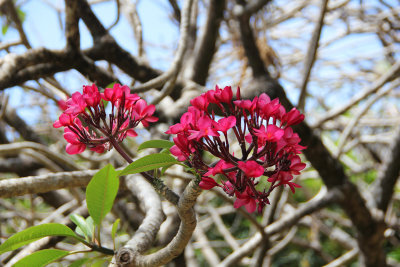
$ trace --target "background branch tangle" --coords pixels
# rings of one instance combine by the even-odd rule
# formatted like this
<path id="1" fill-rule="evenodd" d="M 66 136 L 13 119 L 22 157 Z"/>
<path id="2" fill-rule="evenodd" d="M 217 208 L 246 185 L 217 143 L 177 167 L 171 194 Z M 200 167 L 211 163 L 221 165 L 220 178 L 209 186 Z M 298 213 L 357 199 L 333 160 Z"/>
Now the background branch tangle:
<path id="1" fill-rule="evenodd" d="M 303 186 L 295 195 L 288 194 L 287 189 L 275 190 L 262 214 L 248 214 L 245 209 L 232 209 L 232 200 L 217 189 L 200 194 L 193 177 L 178 167 L 169 169 L 162 178 L 169 191 L 162 191 L 169 201 L 160 195 L 139 175 L 132 175 L 122 179 L 119 193 L 111 214 L 104 221 L 103 229 L 110 229 L 115 218 L 121 218 L 121 225 L 118 231 L 116 253 L 110 264 L 125 262 L 128 266 L 184 265 L 253 266 L 293 266 L 307 262 L 311 266 L 335 266 L 357 264 L 368 266 L 396 265 L 400 262 L 399 175 L 399 118 L 400 22 L 398 2 L 392 1 L 269 1 L 261 0 L 153 1 L 99 1 L 74 0 L 62 2 L 2 0 L 0 4 L 2 34 L 0 38 L 0 198 L 0 236 L 2 242 L 13 233 L 34 225 L 55 220 L 74 227 L 68 216 L 71 212 L 89 216 L 83 204 L 84 190 L 94 173 L 108 163 L 120 168 L 125 163 L 118 154 L 112 151 L 100 156 L 87 152 L 75 157 L 64 154 L 65 142 L 60 131 L 50 126 L 59 113 L 56 101 L 64 99 L 83 85 L 94 83 L 103 88 L 114 82 L 130 84 L 133 91 L 156 106 L 156 116 L 161 119 L 148 130 L 138 129 L 139 138 L 125 140 L 125 149 L 131 158 L 142 157 L 144 152 L 136 152 L 137 144 L 149 139 L 167 139 L 164 133 L 172 123 L 177 123 L 192 99 L 216 85 L 242 86 L 242 98 L 250 99 L 266 92 L 272 99 L 278 97 L 287 110 L 296 105 L 305 112 L 306 120 L 294 128 L 307 148 L 304 152 L 308 165 L 295 182 Z M 25 255 L 44 248 L 81 249 L 68 241 L 53 237 L 34 242 L 20 251 L 0 255 L 1 265 L 11 266 Z M 40 18 L 33 16 L 39 6 L 59 18 L 63 43 L 59 45 L 48 41 L 52 28 L 32 29 L 32 22 Z M 84 256 L 75 254 L 62 259 L 65 266 Z M 112 248 L 111 238 L 102 235 L 102 243 Z M 167 34 L 169 38 L 161 42 L 155 37 Z"/>

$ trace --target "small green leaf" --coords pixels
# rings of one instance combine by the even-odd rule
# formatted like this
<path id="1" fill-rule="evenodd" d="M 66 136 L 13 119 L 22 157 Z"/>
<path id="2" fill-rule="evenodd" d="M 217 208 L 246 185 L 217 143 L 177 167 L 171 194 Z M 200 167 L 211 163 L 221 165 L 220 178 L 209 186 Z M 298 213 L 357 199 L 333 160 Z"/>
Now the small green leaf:
<path id="1" fill-rule="evenodd" d="M 115 238 L 116 232 L 118 228 L 119 222 L 120 224 L 120 219 L 117 219 L 113 224 L 111 234 L 113 241 Z"/>
<path id="2" fill-rule="evenodd" d="M 113 88 L 113 86 L 118 82 L 113 82 L 109 84 L 105 87 L 108 88 Z"/>
<path id="3" fill-rule="evenodd" d="M 170 166 L 171 168 L 171 165 L 166 165 L 168 166 L 164 166 L 161 170 L 161 172 L 160 177 L 164 175 L 164 174 L 167 170 Z"/>
<path id="4" fill-rule="evenodd" d="M 114 169 L 112 165 L 108 164 L 94 175 L 92 179 L 88 185 L 86 191 L 86 196 L 88 211 L 96 225 L 100 225 L 102 220 L 111 209 L 118 191 L 119 185 L 118 172 Z"/>
<path id="5" fill-rule="evenodd" d="M 24 22 L 26 18 L 26 13 L 19 8 L 18 7 L 17 12 L 18 16 L 21 22 Z"/>
<path id="6" fill-rule="evenodd" d="M 86 218 L 86 225 L 87 223 L 89 230 L 90 228 L 90 233 L 91 237 L 93 237 L 94 229 L 95 229 L 94 222 L 91 216 L 90 216 Z"/>
<path id="7" fill-rule="evenodd" d="M 13 267 L 24 267 L 28 266 L 33 267 L 41 267 L 46 265 L 52 262 L 68 255 L 69 253 L 70 252 L 66 251 L 55 249 L 46 249 L 38 251 L 37 251 L 23 258 L 13 265 Z"/>
<path id="8" fill-rule="evenodd" d="M 162 153 L 158 153 L 160 154 L 154 154 L 148 155 L 136 160 L 121 171 L 120 175 L 124 175 L 138 173 L 147 171 L 179 163 L 175 158 L 170 155 Z"/>
<path id="9" fill-rule="evenodd" d="M 72 222 L 73 221 L 77 226 L 77 230 L 80 229 L 82 233 L 86 238 L 90 240 L 92 238 L 93 232 L 89 225 L 87 223 L 85 219 L 81 216 L 77 214 L 72 214 L 69 216 Z"/>
<path id="10" fill-rule="evenodd" d="M 389 257 L 393 259 L 398 262 L 400 262 L 400 248 L 398 248 L 392 251 L 387 254 L 388 256 Z"/>
<path id="11" fill-rule="evenodd" d="M 164 148 L 159 152 L 162 153 L 167 154 L 171 154 L 170 149 L 168 148 Z"/>
<path id="12" fill-rule="evenodd" d="M 139 146 L 137 150 L 139 151 L 140 150 L 148 148 L 164 148 L 162 149 L 168 148 L 168 149 L 172 147 L 174 144 L 175 143 L 167 140 L 150 140 L 145 142 L 144 142 Z"/>
<path id="13" fill-rule="evenodd" d="M 90 259 L 88 258 L 81 258 L 83 259 L 79 259 L 73 262 L 68 266 L 70 267 L 80 267 L 84 264 Z"/>
<path id="14" fill-rule="evenodd" d="M 68 227 L 62 224 L 54 223 L 50 223 L 48 224 L 44 224 L 31 227 L 24 230 L 15 234 L 5 241 L 0 247 L 0 254 L 9 251 L 14 250 L 35 240 L 48 236 L 69 236 L 77 238 L 77 235 Z"/>
<path id="15" fill-rule="evenodd" d="M 267 177 L 263 176 L 259 177 L 258 184 L 254 187 L 259 191 L 263 191 L 267 185 L 268 184 Z"/>
<path id="16" fill-rule="evenodd" d="M 9 26 L 10 25 L 6 24 L 2 26 L 2 35 L 5 35 L 7 32 L 9 28 Z"/>
<path id="17" fill-rule="evenodd" d="M 103 264 L 110 261 L 106 258 L 102 258 L 100 259 L 95 259 L 91 261 L 91 262 L 87 264 L 87 266 L 94 267 L 102 267 L 105 265 Z M 107 265 L 108 267 L 108 264 Z"/>

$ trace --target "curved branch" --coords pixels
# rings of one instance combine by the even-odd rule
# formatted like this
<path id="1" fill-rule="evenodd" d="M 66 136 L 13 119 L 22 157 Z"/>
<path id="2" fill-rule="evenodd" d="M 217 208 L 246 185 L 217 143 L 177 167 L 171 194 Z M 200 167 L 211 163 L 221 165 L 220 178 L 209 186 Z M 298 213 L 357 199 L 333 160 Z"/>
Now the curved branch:
<path id="1" fill-rule="evenodd" d="M 400 125 L 398 127 L 395 138 L 391 146 L 390 152 L 385 159 L 374 185 L 373 186 L 373 193 L 377 208 L 385 212 L 386 212 L 393 195 L 396 183 L 399 178 L 400 172 L 400 166 L 399 162 L 400 156 Z"/>
<path id="2" fill-rule="evenodd" d="M 328 111 L 324 117 L 320 118 L 313 126 L 318 128 L 325 122 L 345 112 L 365 98 L 374 93 L 378 91 L 382 86 L 391 81 L 399 76 L 400 72 L 400 61 L 398 61 L 384 74 L 375 81 L 371 86 L 366 88 L 358 94 L 353 97 L 349 102 L 341 106 L 339 106 Z"/>
<path id="3" fill-rule="evenodd" d="M 142 209 L 146 215 L 137 231 L 135 233 L 133 237 L 129 240 L 125 246 L 130 247 L 135 247 L 139 253 L 145 252 L 154 242 L 161 225 L 165 218 L 162 208 L 160 198 L 153 188 L 144 178 L 139 175 L 130 175 L 125 178 L 126 185 L 133 195 L 138 198 Z"/>
<path id="4" fill-rule="evenodd" d="M 176 77 L 182 66 L 183 59 L 186 49 L 187 45 L 187 41 L 189 34 L 190 22 L 193 0 L 186 0 L 182 12 L 182 18 L 180 26 L 180 31 L 181 35 L 178 44 L 178 48 L 173 61 L 168 71 L 165 72 L 159 76 L 143 84 L 136 87 L 132 91 L 136 93 L 144 92 L 152 88 L 161 86 L 169 79 Z"/>
<path id="5" fill-rule="evenodd" d="M 98 170 L 87 170 L 83 171 L 63 172 L 45 174 L 47 175 L 31 176 L 21 178 L 17 178 L 5 179 L 0 181 L 0 198 L 6 198 L 29 194 L 44 193 L 59 189 L 77 187 L 83 187 L 87 185 L 94 174 L 98 172 Z"/>
<path id="6" fill-rule="evenodd" d="M 298 207 L 295 212 L 288 215 L 268 226 L 264 229 L 264 233 L 269 236 L 270 236 L 279 232 L 286 228 L 292 227 L 294 225 L 303 217 L 325 207 L 343 197 L 339 189 L 333 189 L 323 195 L 323 196 L 314 198 L 308 202 Z M 249 254 L 253 252 L 263 239 L 261 234 L 257 232 L 250 240 L 243 244 L 240 248 L 236 250 L 223 260 L 218 266 L 231 266 L 242 258 Z"/>
<path id="7" fill-rule="evenodd" d="M 181 224 L 178 233 L 166 247 L 154 253 L 147 255 L 140 254 L 137 247 L 126 246 L 119 250 L 116 256 L 117 264 L 120 264 L 124 266 L 159 266 L 165 264 L 180 254 L 188 243 L 196 226 L 196 215 L 193 209 L 197 197 L 201 192 L 201 190 L 193 179 L 185 189 L 184 193 L 180 198 L 177 208 L 178 208 L 178 213 L 181 219 Z"/>
<path id="8" fill-rule="evenodd" d="M 9 155 L 10 154 L 15 154 L 13 155 L 20 153 L 21 150 L 28 149 L 32 149 L 45 155 L 49 158 L 58 163 L 62 166 L 66 166 L 71 169 L 73 170 L 77 170 L 82 169 L 72 161 L 62 156 L 61 156 L 57 153 L 50 150 L 47 146 L 40 144 L 32 142 L 27 141 L 25 142 L 17 142 L 19 143 L 6 144 L 0 145 L 0 155 L 3 154 Z"/>

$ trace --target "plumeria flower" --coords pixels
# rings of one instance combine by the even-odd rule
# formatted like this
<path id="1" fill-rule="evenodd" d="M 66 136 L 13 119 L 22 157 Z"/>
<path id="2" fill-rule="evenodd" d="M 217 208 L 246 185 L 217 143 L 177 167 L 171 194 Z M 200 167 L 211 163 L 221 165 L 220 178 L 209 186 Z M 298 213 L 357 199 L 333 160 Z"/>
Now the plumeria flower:
<path id="1" fill-rule="evenodd" d="M 279 99 L 271 100 L 268 95 L 263 94 L 251 100 L 247 99 L 241 99 L 239 87 L 236 93 L 236 100 L 233 100 L 233 93 L 231 87 L 227 86 L 222 89 L 216 86 L 215 90 L 211 90 L 191 100 L 188 110 L 181 118 L 180 123 L 171 126 L 166 133 L 176 135 L 173 139 L 175 145 L 169 150 L 181 161 L 185 161 L 199 173 L 202 178 L 199 185 L 202 189 L 209 190 L 215 187 L 220 187 L 230 196 L 235 197 L 234 208 L 245 207 L 248 212 L 261 211 L 269 202 L 268 196 L 278 186 L 289 186 L 293 192 L 300 186 L 293 182 L 293 175 L 298 175 L 306 166 L 298 155 L 305 147 L 299 145 L 300 139 L 297 133 L 293 132 L 291 126 L 299 123 L 304 120 L 304 115 L 294 108 L 289 112 L 279 103 Z M 216 163 L 210 164 L 203 157 L 203 151 L 206 151 L 218 159 Z M 262 176 L 266 176 L 269 183 L 262 190 L 257 186 Z M 234 153 L 230 145 L 235 142 L 239 144 L 241 153 Z M 214 104 L 215 110 L 209 111 L 210 103 Z M 223 115 L 218 118 L 215 113 Z"/>
<path id="2" fill-rule="evenodd" d="M 54 128 L 64 127 L 64 137 L 68 144 L 65 151 L 70 154 L 76 154 L 81 153 L 87 148 L 94 152 L 101 153 L 111 148 L 114 144 L 122 142 L 128 136 L 134 137 L 138 135 L 134 129 L 140 123 L 146 128 L 151 122 L 155 122 L 159 119 L 154 117 L 155 105 L 147 105 L 146 101 L 142 99 L 136 94 L 131 94 L 129 87 L 114 83 L 113 88 L 105 88 L 104 93 L 100 93 L 96 85 L 83 85 L 83 93 L 77 92 L 73 93 L 71 97 L 65 101 L 59 101 L 59 105 L 64 111 L 53 125 Z M 108 115 L 104 108 L 108 101 L 111 106 L 111 111 Z"/>

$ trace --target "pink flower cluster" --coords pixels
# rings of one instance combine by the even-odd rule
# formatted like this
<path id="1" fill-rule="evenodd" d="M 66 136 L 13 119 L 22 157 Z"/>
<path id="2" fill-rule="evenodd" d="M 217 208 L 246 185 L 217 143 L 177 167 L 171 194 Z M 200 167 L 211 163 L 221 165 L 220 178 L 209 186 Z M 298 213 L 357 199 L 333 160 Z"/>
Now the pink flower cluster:
<path id="1" fill-rule="evenodd" d="M 233 93 L 231 87 L 219 88 L 217 85 L 215 90 L 211 90 L 191 100 L 191 105 L 188 110 L 181 118 L 180 123 L 171 126 L 166 133 L 177 135 L 173 139 L 175 144 L 170 151 L 181 161 L 187 161 L 202 177 L 200 187 L 204 189 L 210 189 L 217 186 L 222 188 L 228 195 L 237 197 L 234 203 L 235 209 L 244 205 L 248 212 L 254 212 L 258 206 L 258 211 L 261 212 L 264 206 L 269 203 L 268 197 L 275 187 L 287 185 L 294 192 L 296 187 L 301 187 L 292 181 L 293 175 L 297 175 L 305 168 L 306 164 L 301 162 L 299 155 L 304 147 L 299 145 L 300 139 L 290 126 L 300 123 L 304 119 L 304 115 L 295 108 L 287 112 L 277 99 L 271 100 L 265 93 L 251 100 L 241 100 L 239 87 L 236 94 L 237 100 L 233 101 Z M 210 164 L 206 162 L 203 151 L 207 151 L 219 160 Z M 257 186 L 260 182 L 261 176 L 266 176 L 268 186 L 261 189 Z M 214 104 L 217 108 L 210 112 L 209 104 Z M 233 145 L 238 143 L 238 148 L 235 154 Z"/>
<path id="2" fill-rule="evenodd" d="M 65 151 L 70 154 L 82 153 L 87 148 L 98 153 L 102 153 L 113 145 L 122 141 L 128 136 L 137 136 L 137 133 L 133 130 L 140 122 L 145 127 L 149 126 L 149 122 L 154 122 L 159 119 L 153 116 L 155 109 L 155 105 L 147 105 L 146 101 L 142 99 L 136 94 L 131 94 L 128 86 L 122 86 L 119 84 L 114 84 L 113 88 L 106 88 L 101 94 L 95 84 L 88 86 L 83 86 L 83 93 L 77 92 L 73 93 L 71 97 L 65 101 L 61 101 L 60 106 L 64 111 L 53 125 L 55 128 L 64 127 L 64 137 L 68 144 Z M 110 112 L 107 114 L 108 108 L 107 104 L 110 104 Z"/>

